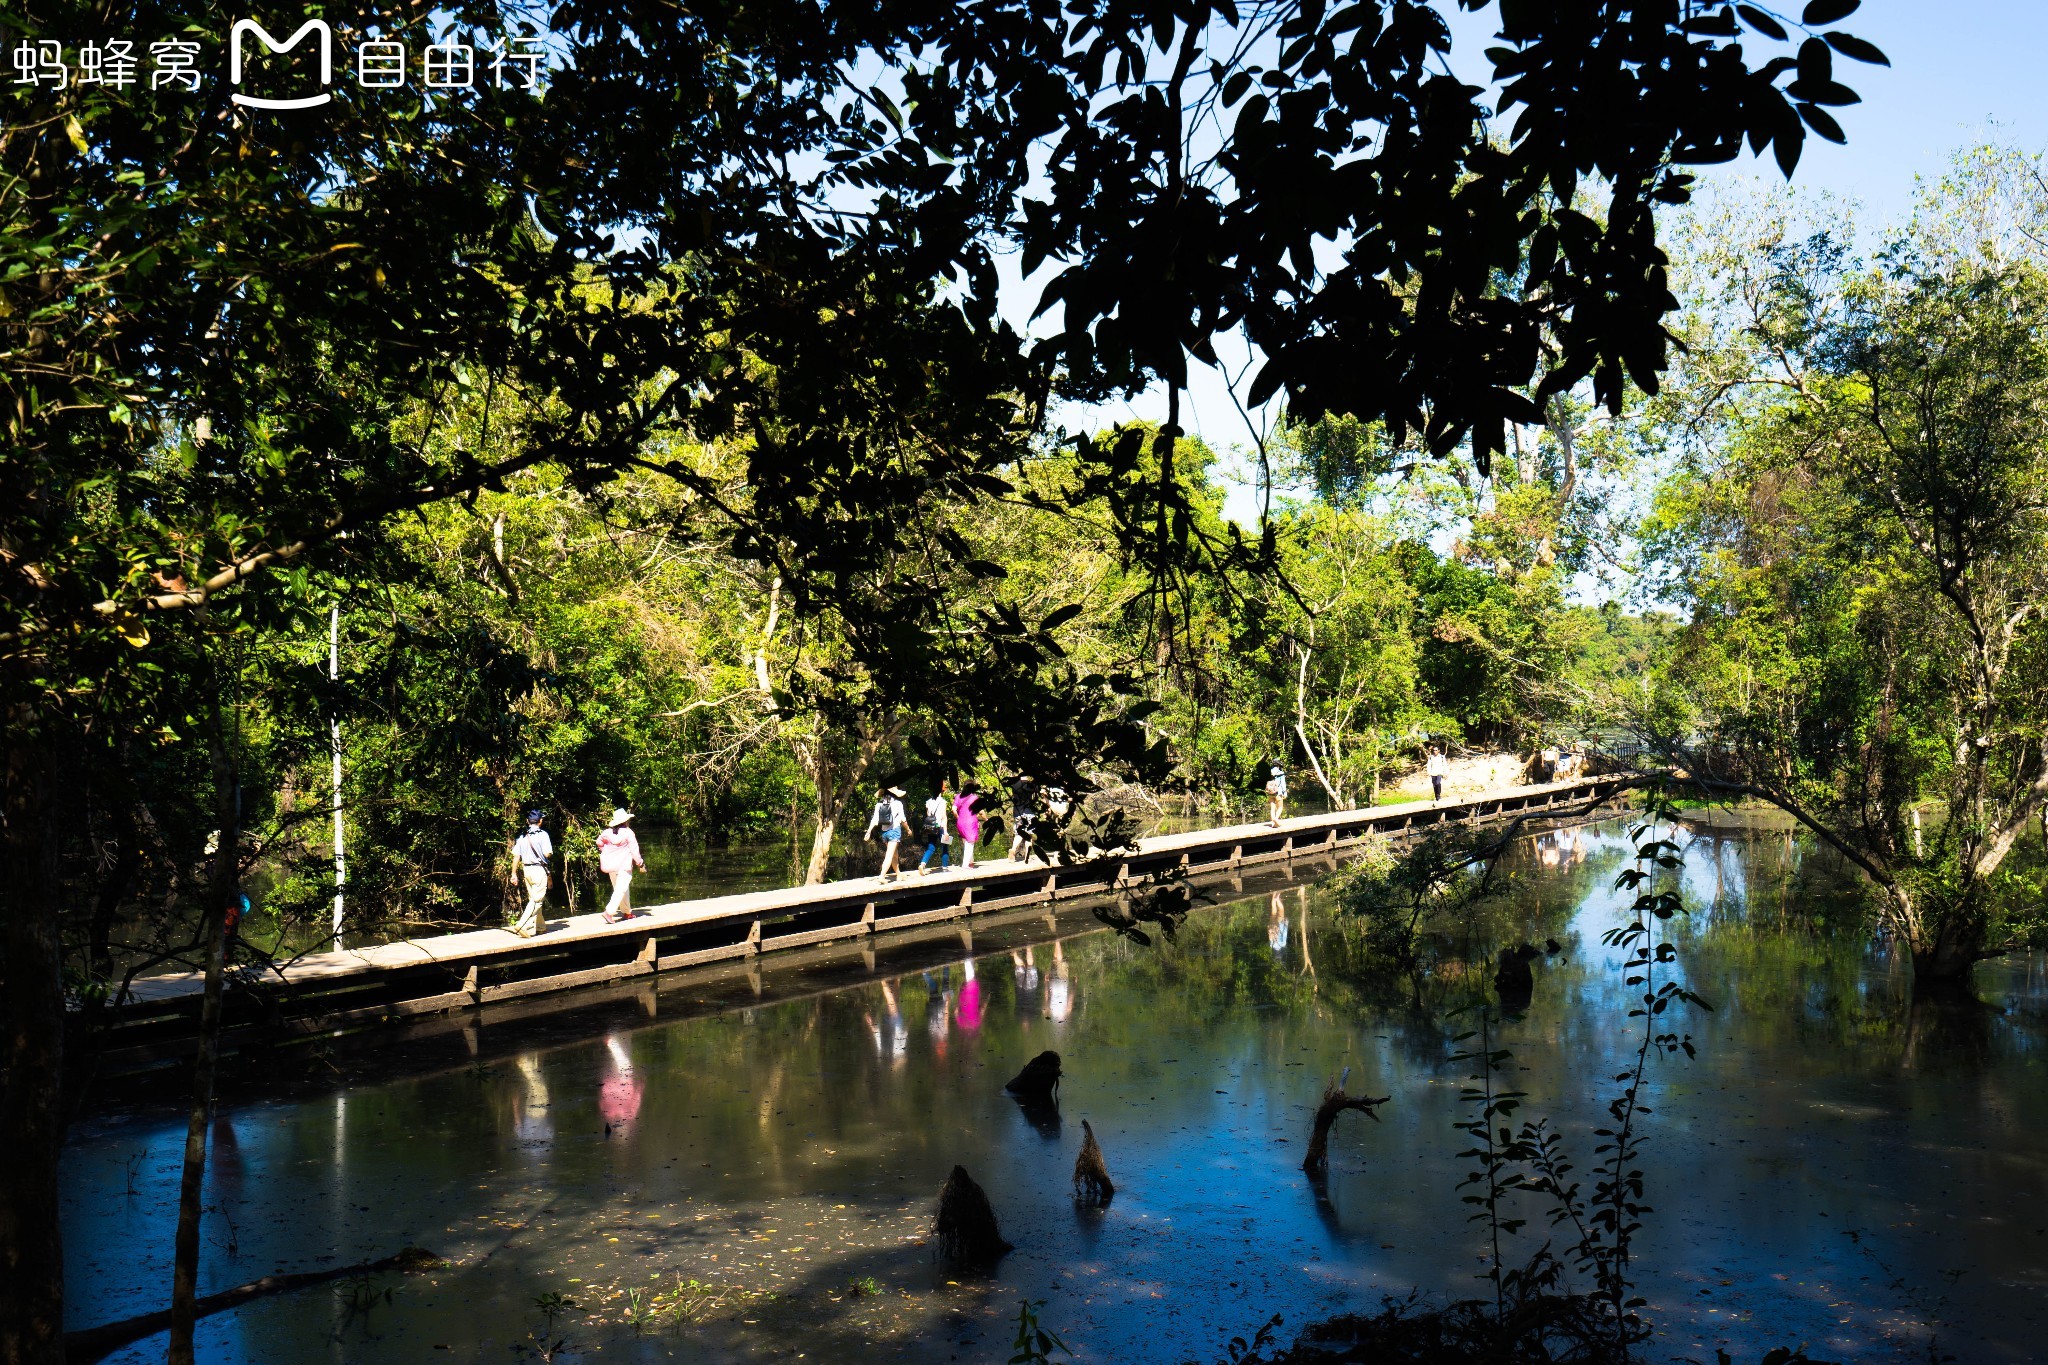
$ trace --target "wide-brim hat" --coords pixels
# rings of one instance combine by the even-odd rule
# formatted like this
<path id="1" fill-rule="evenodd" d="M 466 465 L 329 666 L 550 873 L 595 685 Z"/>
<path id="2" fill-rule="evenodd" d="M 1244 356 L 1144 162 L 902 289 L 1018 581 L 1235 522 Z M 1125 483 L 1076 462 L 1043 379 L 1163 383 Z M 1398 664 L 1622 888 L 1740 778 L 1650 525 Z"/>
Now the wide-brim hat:
<path id="1" fill-rule="evenodd" d="M 633 813 L 624 808 L 614 808 L 607 827 L 615 827 L 630 822 L 635 818 Z"/>
<path id="2" fill-rule="evenodd" d="M 897 786 L 891 786 L 886 789 L 889 794 L 898 798 L 903 798 L 906 794 L 905 789 Z"/>

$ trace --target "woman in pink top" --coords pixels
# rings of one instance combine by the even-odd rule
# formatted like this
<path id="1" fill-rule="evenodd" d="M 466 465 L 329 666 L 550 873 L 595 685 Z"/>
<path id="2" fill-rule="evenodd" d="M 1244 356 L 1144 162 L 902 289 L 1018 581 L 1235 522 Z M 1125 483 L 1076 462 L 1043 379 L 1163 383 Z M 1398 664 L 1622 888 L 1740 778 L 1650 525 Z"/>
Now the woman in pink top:
<path id="1" fill-rule="evenodd" d="M 953 805 L 956 829 L 962 845 L 962 867 L 967 868 L 975 866 L 975 846 L 981 832 L 977 806 L 980 799 L 978 784 L 970 779 L 964 783 L 960 794 L 955 799 Z"/>
<path id="2" fill-rule="evenodd" d="M 609 826 L 597 838 L 601 871 L 610 877 L 614 891 L 603 916 L 606 923 L 616 923 L 633 915 L 628 896 L 633 870 L 646 870 L 636 836 L 629 825 L 634 815 L 623 808 L 614 808 Z"/>

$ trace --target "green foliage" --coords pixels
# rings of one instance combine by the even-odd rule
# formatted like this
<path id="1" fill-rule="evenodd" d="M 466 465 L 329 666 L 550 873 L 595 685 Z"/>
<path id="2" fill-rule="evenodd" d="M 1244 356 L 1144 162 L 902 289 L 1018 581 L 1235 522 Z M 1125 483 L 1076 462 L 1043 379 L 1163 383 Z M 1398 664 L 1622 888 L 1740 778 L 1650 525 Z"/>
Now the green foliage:
<path id="1" fill-rule="evenodd" d="M 1008 1365 L 1043 1365 L 1053 1359 L 1052 1352 L 1057 1351 L 1070 1357 L 1074 1354 L 1055 1333 L 1039 1325 L 1038 1310 L 1044 1307 L 1044 1301 L 1033 1302 L 1027 1298 L 1020 1303 L 1017 1333 Z"/>
<path id="2" fill-rule="evenodd" d="M 1643 539 L 1663 590 L 1686 605 L 1690 620 L 1669 651 L 1654 695 L 1640 699 L 1635 725 L 1705 782 L 1770 798 L 1806 813 L 1869 875 L 1924 984 L 1963 980 L 1974 960 L 2031 932 L 2036 904 L 1999 869 L 2038 811 L 2048 766 L 2048 623 L 2048 519 L 2038 495 L 2048 476 L 2048 283 L 2036 262 L 2002 257 L 1998 242 L 1950 219 L 1995 191 L 1971 161 L 1873 263 L 1859 262 L 1825 233 L 1797 239 L 1780 220 L 1743 225 L 1763 246 L 1695 305 L 1699 395 L 1688 419 L 1703 438 L 1661 490 Z"/>

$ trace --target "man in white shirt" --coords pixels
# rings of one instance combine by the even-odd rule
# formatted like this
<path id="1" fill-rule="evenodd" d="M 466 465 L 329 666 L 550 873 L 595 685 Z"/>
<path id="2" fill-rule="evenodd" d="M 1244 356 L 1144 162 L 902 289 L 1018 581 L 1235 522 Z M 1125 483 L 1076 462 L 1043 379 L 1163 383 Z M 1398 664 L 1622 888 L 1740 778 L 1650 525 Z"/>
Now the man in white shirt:
<path id="1" fill-rule="evenodd" d="M 528 896 L 517 924 L 517 934 L 529 938 L 535 936 L 542 926 L 541 911 L 550 885 L 549 862 L 554 852 L 550 836 L 543 827 L 543 812 L 535 810 L 528 812 L 526 830 L 513 844 L 513 853 Z"/>
<path id="2" fill-rule="evenodd" d="M 1431 780 L 1434 800 L 1442 800 L 1444 782 L 1448 772 L 1448 761 L 1441 747 L 1431 744 L 1427 761 L 1427 773 Z"/>

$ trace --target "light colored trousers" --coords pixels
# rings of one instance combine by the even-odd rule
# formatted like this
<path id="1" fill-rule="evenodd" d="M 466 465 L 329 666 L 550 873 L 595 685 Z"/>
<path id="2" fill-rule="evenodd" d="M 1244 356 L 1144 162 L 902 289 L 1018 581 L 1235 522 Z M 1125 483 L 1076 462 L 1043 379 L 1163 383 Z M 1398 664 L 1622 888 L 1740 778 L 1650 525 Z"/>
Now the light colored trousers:
<path id="1" fill-rule="evenodd" d="M 604 913 L 610 915 L 621 913 L 629 904 L 629 889 L 633 874 L 630 870 L 610 872 L 613 888 L 613 893 Z"/>
<path id="2" fill-rule="evenodd" d="M 532 934 L 538 932 L 542 922 L 541 914 L 548 888 L 548 869 L 543 866 L 523 865 L 521 869 L 528 897 L 518 922 L 519 933 Z"/>

